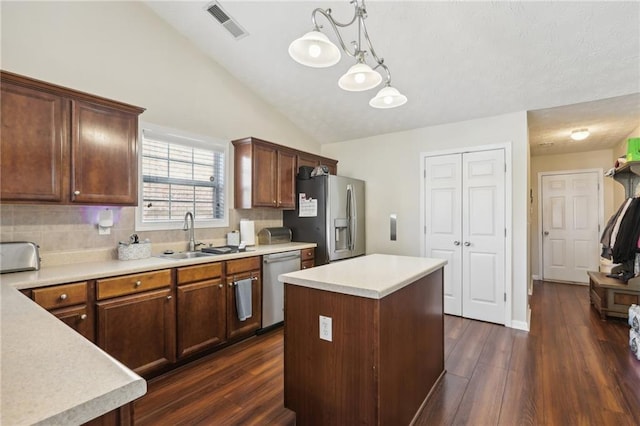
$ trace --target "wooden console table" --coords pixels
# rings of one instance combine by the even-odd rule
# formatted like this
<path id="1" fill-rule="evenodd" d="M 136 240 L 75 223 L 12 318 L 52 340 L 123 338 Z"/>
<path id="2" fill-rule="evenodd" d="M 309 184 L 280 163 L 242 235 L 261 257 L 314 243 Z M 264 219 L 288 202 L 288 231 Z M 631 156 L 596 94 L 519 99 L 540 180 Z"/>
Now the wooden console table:
<path id="1" fill-rule="evenodd" d="M 629 280 L 626 284 L 616 279 L 607 277 L 605 273 L 588 271 L 590 283 L 590 301 L 599 313 L 602 320 L 608 316 L 624 318 L 628 318 L 628 310 L 631 304 L 640 304 L 640 279 L 637 278 Z"/>

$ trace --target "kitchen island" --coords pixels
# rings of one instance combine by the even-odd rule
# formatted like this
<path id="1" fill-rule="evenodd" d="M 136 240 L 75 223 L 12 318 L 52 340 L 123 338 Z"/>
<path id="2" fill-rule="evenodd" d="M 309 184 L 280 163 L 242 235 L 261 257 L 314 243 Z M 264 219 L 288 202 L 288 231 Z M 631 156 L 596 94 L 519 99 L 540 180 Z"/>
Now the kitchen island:
<path id="1" fill-rule="evenodd" d="M 298 425 L 347 424 L 390 425 L 409 424 L 419 412 L 429 393 L 444 373 L 443 269 L 446 260 L 374 254 L 281 275 L 278 279 L 285 283 L 285 406 L 296 413 L 296 420 Z"/>

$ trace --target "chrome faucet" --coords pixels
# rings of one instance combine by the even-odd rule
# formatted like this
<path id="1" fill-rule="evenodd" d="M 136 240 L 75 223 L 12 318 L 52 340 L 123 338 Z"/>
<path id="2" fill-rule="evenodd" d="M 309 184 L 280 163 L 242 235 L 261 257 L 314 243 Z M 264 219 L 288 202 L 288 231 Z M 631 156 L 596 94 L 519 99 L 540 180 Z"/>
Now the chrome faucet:
<path id="1" fill-rule="evenodd" d="M 196 244 L 194 232 L 194 218 L 192 212 L 188 211 L 185 215 L 184 221 L 183 230 L 189 232 L 188 251 L 195 251 Z"/>

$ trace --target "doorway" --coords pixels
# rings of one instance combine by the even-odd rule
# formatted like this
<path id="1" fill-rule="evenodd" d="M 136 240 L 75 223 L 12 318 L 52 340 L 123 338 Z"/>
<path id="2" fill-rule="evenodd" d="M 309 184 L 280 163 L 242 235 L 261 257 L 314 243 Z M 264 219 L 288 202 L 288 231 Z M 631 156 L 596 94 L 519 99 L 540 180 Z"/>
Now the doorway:
<path id="1" fill-rule="evenodd" d="M 539 205 L 539 226 L 540 268 L 542 279 L 547 281 L 568 282 L 588 284 L 587 270 L 598 271 L 599 261 L 599 237 L 603 216 L 602 170 L 592 169 L 538 173 Z"/>

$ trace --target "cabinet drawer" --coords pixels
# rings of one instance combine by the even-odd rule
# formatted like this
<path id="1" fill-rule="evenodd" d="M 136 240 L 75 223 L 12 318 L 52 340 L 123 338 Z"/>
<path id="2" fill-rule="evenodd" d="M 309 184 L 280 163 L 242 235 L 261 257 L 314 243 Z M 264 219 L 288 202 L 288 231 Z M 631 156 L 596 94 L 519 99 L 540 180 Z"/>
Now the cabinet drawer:
<path id="1" fill-rule="evenodd" d="M 305 260 L 301 262 L 301 269 L 306 269 L 314 267 L 314 260 L 312 259 L 310 260 Z"/>
<path id="2" fill-rule="evenodd" d="M 178 285 L 196 281 L 209 280 L 207 279 L 217 278 L 222 276 L 222 263 L 213 263 L 211 264 L 199 265 L 187 267 L 182 267 L 177 269 L 177 283 Z"/>
<path id="3" fill-rule="evenodd" d="M 235 260 L 227 261 L 226 264 L 226 272 L 227 276 L 231 276 L 233 274 L 260 269 L 261 263 L 259 255 L 254 257 L 244 258 Z"/>
<path id="4" fill-rule="evenodd" d="M 630 304 L 640 304 L 640 296 L 638 292 L 627 291 L 608 289 L 607 302 L 609 310 L 618 312 L 627 314 Z"/>
<path id="5" fill-rule="evenodd" d="M 315 249 L 313 248 L 309 248 L 311 249 L 305 249 L 301 250 L 301 259 L 303 262 L 307 260 L 313 260 L 315 257 Z"/>
<path id="6" fill-rule="evenodd" d="M 34 289 L 32 293 L 34 301 L 46 309 L 58 308 L 85 303 L 87 300 L 87 282 L 80 282 L 82 283 L 77 283 L 44 288 Z"/>
<path id="7" fill-rule="evenodd" d="M 113 278 L 97 280 L 97 300 L 137 293 L 158 288 L 167 287 L 171 285 L 171 270 L 162 270 L 145 273 L 136 274 Z"/>

